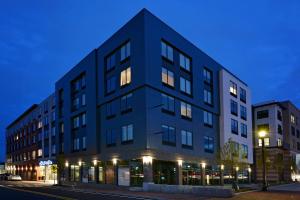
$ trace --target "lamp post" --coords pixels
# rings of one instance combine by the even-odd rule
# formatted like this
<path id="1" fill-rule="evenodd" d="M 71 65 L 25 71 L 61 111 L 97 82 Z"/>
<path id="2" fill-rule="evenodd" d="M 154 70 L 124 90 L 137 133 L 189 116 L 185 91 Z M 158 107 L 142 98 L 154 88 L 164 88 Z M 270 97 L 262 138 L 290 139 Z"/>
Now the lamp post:
<path id="1" fill-rule="evenodd" d="M 261 131 L 260 132 L 259 130 L 258 135 L 262 142 L 262 156 L 263 172 L 263 182 L 262 191 L 267 191 L 267 185 L 266 170 L 265 156 L 265 152 L 264 148 L 265 144 L 264 145 L 264 140 L 267 134 L 267 132 L 263 130 Z"/>

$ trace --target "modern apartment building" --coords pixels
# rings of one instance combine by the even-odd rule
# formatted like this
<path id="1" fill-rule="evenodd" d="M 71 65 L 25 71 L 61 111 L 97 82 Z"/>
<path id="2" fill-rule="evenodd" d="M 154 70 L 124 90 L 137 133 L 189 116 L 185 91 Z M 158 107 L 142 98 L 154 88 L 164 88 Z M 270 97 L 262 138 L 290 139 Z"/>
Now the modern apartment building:
<path id="1" fill-rule="evenodd" d="M 289 181 L 298 173 L 297 168 L 293 163 L 297 164 L 297 153 L 299 156 L 300 145 L 297 150 L 297 144 L 299 144 L 299 126 L 297 120 L 300 111 L 289 101 L 282 102 L 272 101 L 257 104 L 253 106 L 253 114 L 254 134 L 254 147 L 255 154 L 254 159 L 256 160 L 255 165 L 256 180 L 261 181 L 262 179 L 262 172 L 261 153 L 262 139 L 259 139 L 257 133 L 262 130 L 266 131 L 268 135 L 264 139 L 264 143 L 267 150 L 266 152 L 268 161 L 267 168 L 267 180 L 272 182 Z M 298 131 L 298 137 L 296 136 Z"/>
<path id="2" fill-rule="evenodd" d="M 39 104 L 34 104 L 6 128 L 7 154 L 7 168 L 11 173 L 18 174 L 25 180 L 51 180 L 56 179 L 56 175 L 52 173 L 51 165 L 55 163 L 55 155 L 56 151 L 55 140 L 55 121 L 54 114 L 55 106 L 54 101 L 55 97 L 53 93 L 49 97 Z"/>
<path id="3" fill-rule="evenodd" d="M 244 123 L 247 127 L 233 136 L 248 154 L 247 163 L 252 164 L 252 151 L 251 134 L 246 130 L 251 130 L 251 95 L 247 85 L 187 40 L 148 11 L 144 9 L 134 17 L 99 47 L 90 53 L 59 80 L 55 83 L 55 112 L 56 146 L 49 140 L 49 147 L 56 148 L 56 155 L 64 155 L 65 165 L 64 180 L 71 181 L 126 185 L 140 185 L 144 182 L 152 182 L 160 184 L 213 184 L 218 183 L 218 175 L 220 168 L 216 162 L 216 153 L 221 145 L 226 142 L 232 132 L 227 123 L 227 117 L 237 119 L 239 124 Z M 230 97 L 238 103 L 241 113 L 232 117 L 228 110 L 230 106 Z M 236 97 L 231 96 L 231 80 L 238 85 Z M 43 150 L 47 150 L 48 141 L 45 141 Z"/>

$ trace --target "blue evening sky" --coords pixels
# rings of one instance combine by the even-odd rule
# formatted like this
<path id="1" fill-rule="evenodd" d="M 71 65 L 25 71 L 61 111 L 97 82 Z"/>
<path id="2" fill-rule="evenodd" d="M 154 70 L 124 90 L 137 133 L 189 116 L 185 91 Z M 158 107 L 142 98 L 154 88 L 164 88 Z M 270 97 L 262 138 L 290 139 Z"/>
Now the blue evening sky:
<path id="1" fill-rule="evenodd" d="M 147 1 L 139 0 L 111 0 L 107 1 L 95 0 L 82 1 L 76 0 L 46 0 L 42 1 L 24 0 L 2 0 L 0 4 L 0 77 L 1 92 L 0 105 L 0 161 L 4 159 L 4 137 L 6 125 L 20 114 L 33 103 L 38 103 L 54 91 L 54 83 L 58 79 L 93 49 L 97 47 L 144 7 L 148 9 L 201 49 L 246 82 L 251 87 L 254 103 L 271 99 L 282 100 L 289 99 L 300 107 L 300 1 L 261 0 L 245 1 L 224 1 L 152 0 Z"/>

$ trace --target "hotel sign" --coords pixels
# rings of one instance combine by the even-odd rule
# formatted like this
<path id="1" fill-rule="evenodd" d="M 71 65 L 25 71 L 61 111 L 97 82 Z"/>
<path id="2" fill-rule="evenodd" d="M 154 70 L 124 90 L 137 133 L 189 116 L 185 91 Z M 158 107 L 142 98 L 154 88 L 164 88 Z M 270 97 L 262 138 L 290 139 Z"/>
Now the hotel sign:
<path id="1" fill-rule="evenodd" d="M 46 166 L 51 165 L 54 163 L 50 160 L 46 160 L 48 161 L 41 161 L 39 162 L 39 166 Z"/>

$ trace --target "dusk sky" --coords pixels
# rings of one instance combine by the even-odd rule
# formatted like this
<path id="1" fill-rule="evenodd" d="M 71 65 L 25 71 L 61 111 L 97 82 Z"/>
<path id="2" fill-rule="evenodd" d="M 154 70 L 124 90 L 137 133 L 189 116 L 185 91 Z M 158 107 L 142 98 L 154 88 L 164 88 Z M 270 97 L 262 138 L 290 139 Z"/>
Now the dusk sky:
<path id="1" fill-rule="evenodd" d="M 83 0 L 57 1 L 53 0 L 43 1 L 0 1 L 0 81 L 2 93 L 0 100 L 0 161 L 4 159 L 4 143 L 5 127 L 32 104 L 38 103 L 54 91 L 55 82 L 91 51 L 102 43 L 143 8 L 147 9 L 236 75 L 251 87 L 253 103 L 274 99 L 279 100 L 290 100 L 300 108 L 300 1 L 273 1 L 252 0 L 247 3 L 243 1 L 184 1 L 177 0 L 163 1 L 121 0 L 117 1 Z"/>

